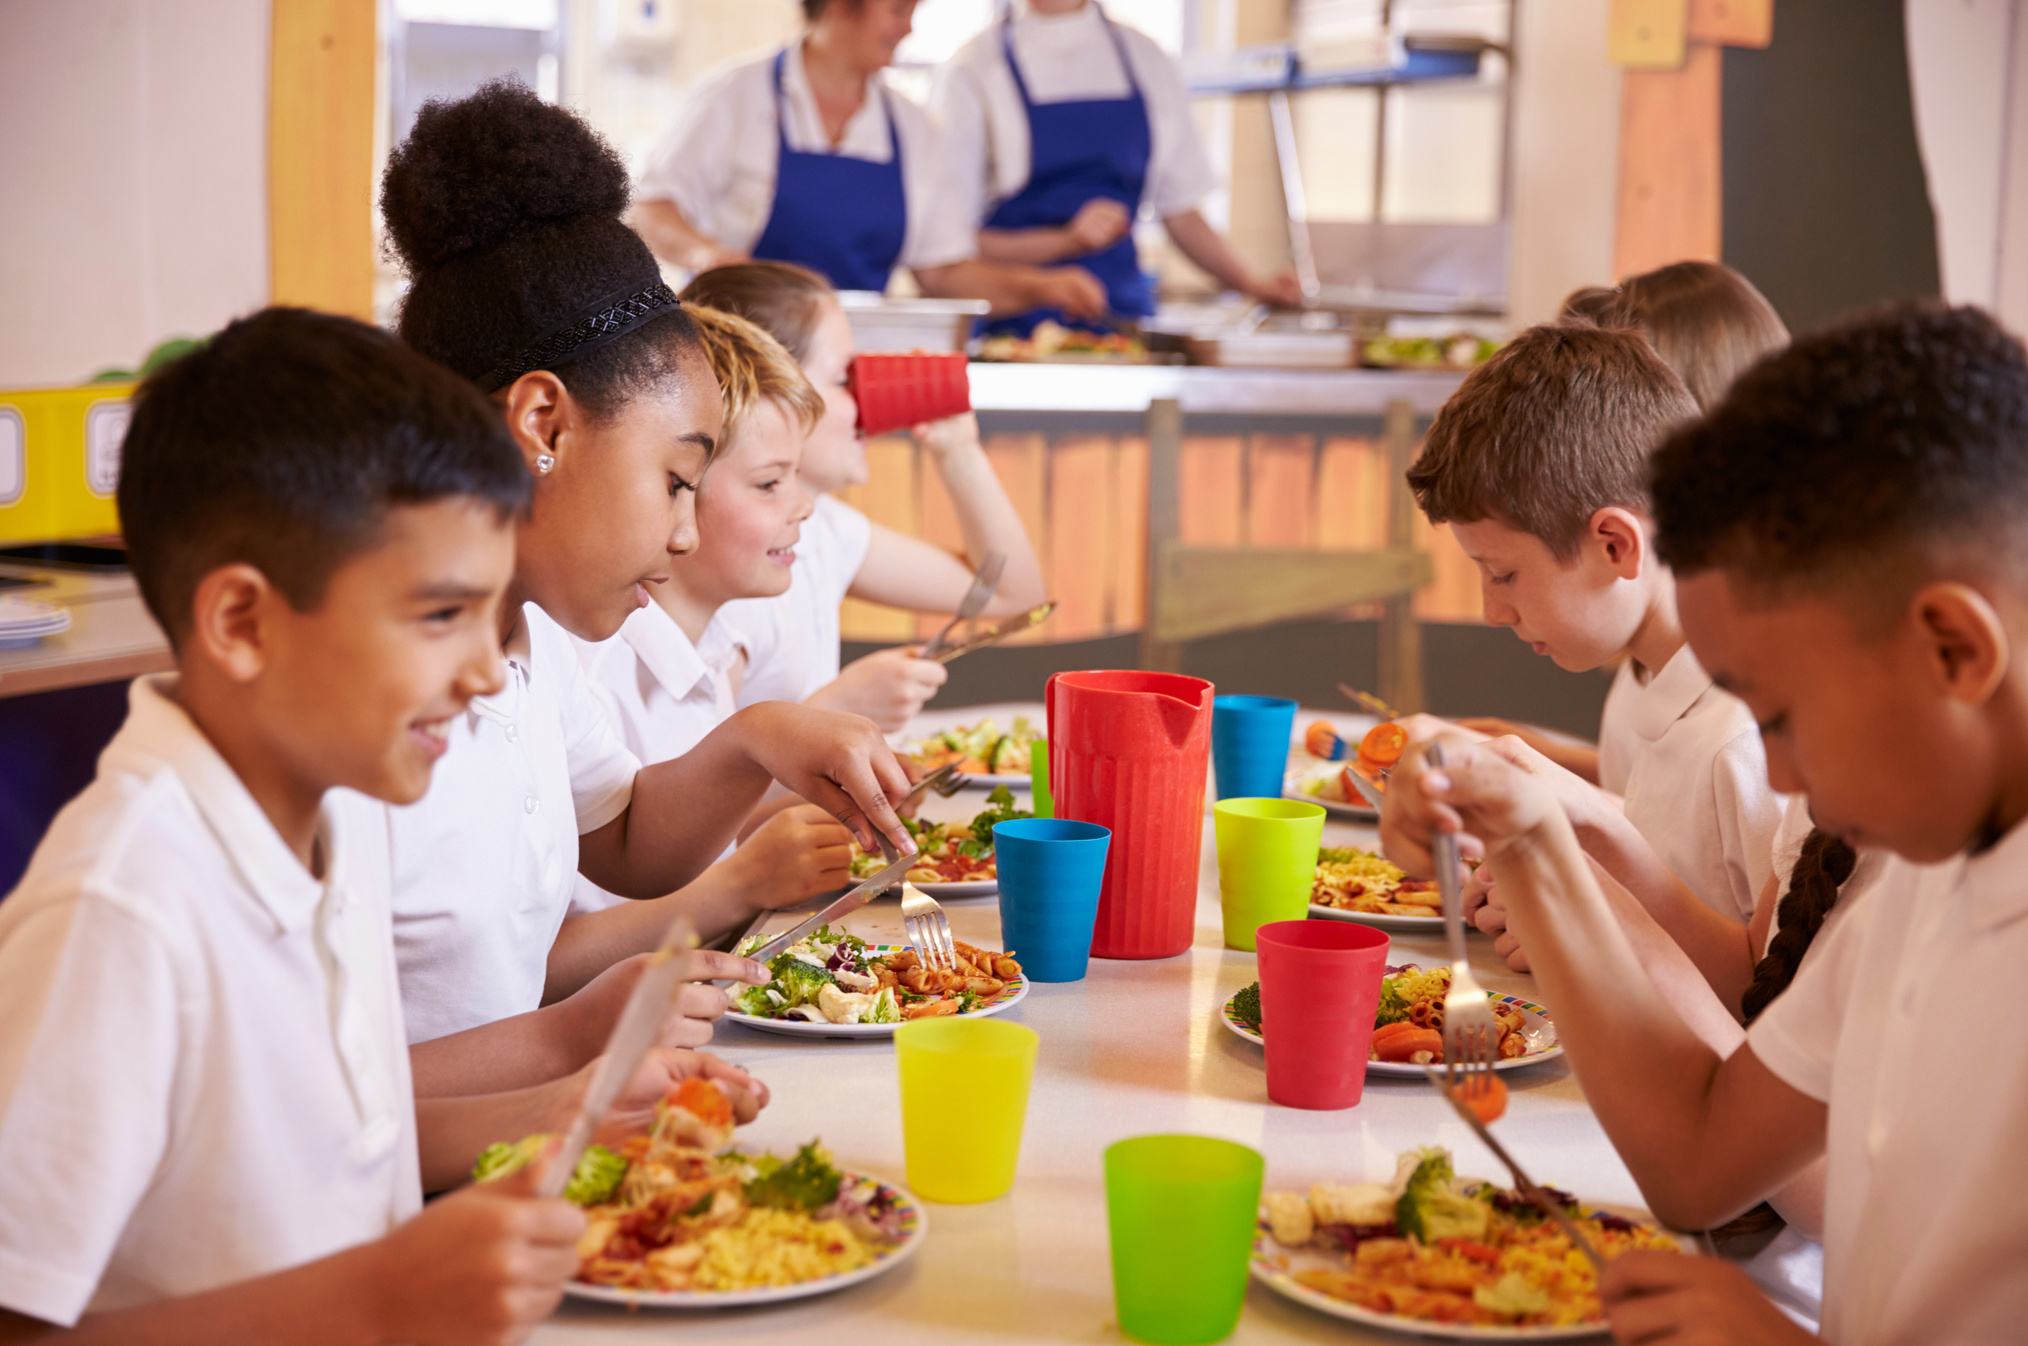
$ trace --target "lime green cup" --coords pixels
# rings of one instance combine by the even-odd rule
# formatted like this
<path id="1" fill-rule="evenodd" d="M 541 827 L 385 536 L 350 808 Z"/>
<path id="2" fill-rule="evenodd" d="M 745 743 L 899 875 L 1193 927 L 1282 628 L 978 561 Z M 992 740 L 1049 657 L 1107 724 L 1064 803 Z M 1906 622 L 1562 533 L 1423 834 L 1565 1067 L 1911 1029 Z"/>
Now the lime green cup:
<path id="1" fill-rule="evenodd" d="M 1318 804 L 1286 799 L 1244 798 L 1217 802 L 1214 815 L 1225 946 L 1250 952 L 1256 949 L 1256 930 L 1264 924 L 1307 918 L 1326 810 Z"/>
<path id="2" fill-rule="evenodd" d="M 1037 818 L 1051 818 L 1055 816 L 1049 776 L 1049 745 L 1047 739 L 1038 739 L 1031 746 L 1031 773 L 1032 811 Z"/>
<path id="3" fill-rule="evenodd" d="M 975 1204 L 997 1198 L 1012 1188 L 1039 1039 L 1033 1029 L 999 1020 L 947 1017 L 922 1018 L 901 1024 L 895 1032 L 907 1177 L 911 1189 L 928 1201 Z"/>
<path id="4" fill-rule="evenodd" d="M 1265 1163 L 1259 1151 L 1229 1141 L 1189 1135 L 1157 1135 L 1118 1141 L 1105 1152 L 1106 1185 L 1117 1317 L 1125 1336 L 1158 1346 L 1196 1346 L 1225 1339 L 1238 1323 L 1247 1284 Z"/>

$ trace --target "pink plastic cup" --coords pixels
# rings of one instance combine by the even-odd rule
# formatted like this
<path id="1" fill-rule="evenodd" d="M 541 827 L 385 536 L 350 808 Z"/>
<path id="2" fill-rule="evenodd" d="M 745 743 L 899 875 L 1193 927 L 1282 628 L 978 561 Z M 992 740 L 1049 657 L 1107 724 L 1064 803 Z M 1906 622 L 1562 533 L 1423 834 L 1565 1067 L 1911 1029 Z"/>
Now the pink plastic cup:
<path id="1" fill-rule="evenodd" d="M 858 427 L 864 434 L 875 435 L 962 413 L 970 409 L 967 361 L 963 352 L 917 352 L 901 353 L 877 352 L 857 355 L 848 366 L 848 381 L 859 407 Z"/>
<path id="2" fill-rule="evenodd" d="M 1272 1102 L 1303 1109 L 1338 1110 L 1356 1106 L 1361 1099 L 1383 975 L 1390 943 L 1387 934 L 1366 926 L 1333 920 L 1292 920 L 1261 925 L 1256 932 L 1268 1093 Z"/>

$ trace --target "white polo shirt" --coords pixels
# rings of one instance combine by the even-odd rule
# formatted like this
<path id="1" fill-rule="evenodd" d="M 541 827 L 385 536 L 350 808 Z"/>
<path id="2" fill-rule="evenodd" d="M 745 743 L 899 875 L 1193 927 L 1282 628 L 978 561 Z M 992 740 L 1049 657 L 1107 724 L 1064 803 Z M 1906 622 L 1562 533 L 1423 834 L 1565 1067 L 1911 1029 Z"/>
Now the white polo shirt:
<path id="1" fill-rule="evenodd" d="M 789 590 L 774 598 L 737 600 L 721 609 L 721 615 L 746 637 L 749 665 L 736 697 L 741 707 L 772 700 L 800 702 L 838 677 L 841 664 L 841 605 L 870 550 L 873 525 L 863 513 L 829 495 L 817 495 L 813 515 L 802 523 Z"/>
<path id="2" fill-rule="evenodd" d="M 653 602 L 633 612 L 613 639 L 598 643 L 573 641 L 596 692 L 627 748 L 641 763 L 650 765 L 685 755 L 736 711 L 731 673 L 744 651 L 744 639 L 720 612 L 714 615 L 695 645 L 667 611 Z M 602 910 L 626 901 L 579 875 L 571 909 L 582 912 Z"/>
<path id="3" fill-rule="evenodd" d="M 635 200 L 671 200 L 694 227 L 726 248 L 749 254 L 761 238 L 773 209 L 780 144 L 771 51 L 708 75 L 649 154 L 635 184 Z M 977 255 L 973 220 L 950 207 L 953 190 L 936 127 L 923 109 L 877 76 L 869 79 L 866 99 L 846 125 L 841 142 L 831 146 L 806 75 L 799 42 L 789 47 L 782 75 L 789 147 L 796 152 L 834 152 L 879 164 L 891 163 L 893 147 L 888 118 L 892 108 L 903 161 L 908 226 L 898 264 L 913 270 L 961 262 Z"/>
<path id="4" fill-rule="evenodd" d="M 2028 976 L 2028 827 L 2018 826 L 1985 853 L 1923 868 L 1892 858 L 1864 900 L 1821 935 L 1794 982 L 1749 1029 L 1748 1042 L 1773 1074 L 1828 1106 L 1824 1337 L 1838 1346 L 1904 1346 L 2019 1342 L 2028 1316 L 2028 1207 L 2017 1196 L 2028 1183 L 2028 1148 L 2021 1139 L 2028 1103 Z"/>
<path id="5" fill-rule="evenodd" d="M 1744 703 L 1715 686 L 1686 643 L 1660 670 L 1643 679 L 1631 661 L 1622 667 L 1607 701 L 1601 728 L 1601 786 L 1624 797 L 1626 816 L 1655 849 L 1662 860 L 1703 902 L 1741 922 L 1749 920 L 1771 869 L 1773 844 L 1786 800 L 1770 789 L 1759 731 Z"/>
<path id="6" fill-rule="evenodd" d="M 390 810 L 394 869 L 394 934 L 409 1041 L 425 1041 L 540 1007 L 548 956 L 577 884 L 578 836 L 605 826 L 628 807 L 639 762 L 622 744 L 582 668 L 569 635 L 534 604 L 523 605 L 525 640 L 508 649 L 506 685 L 498 695 L 478 699 L 452 726 L 450 748 L 436 766 L 428 792 L 417 804 Z"/>
<path id="7" fill-rule="evenodd" d="M 174 674 L 135 681 L 127 720 L 100 758 L 96 780 L 57 816 L 15 892 L 0 904 L 0 1306 L 69 1327 L 88 1309 L 107 1311 L 198 1293 L 292 1267 L 383 1236 L 421 1207 L 411 1079 L 390 939 L 386 806 L 342 790 L 326 796 L 319 824 L 322 881 L 303 868 L 230 767 L 174 700 Z"/>
<path id="8" fill-rule="evenodd" d="M 1031 172 L 1030 130 L 1026 110 L 1007 65 L 997 21 L 967 43 L 938 71 L 931 104 L 942 126 L 953 194 L 948 203 L 953 215 L 977 226 L 1028 183 Z M 1193 117 L 1180 68 L 1150 37 L 1115 22 L 1147 109 L 1152 141 L 1142 203 L 1157 219 L 1195 209 L 1219 184 Z M 1011 41 L 1031 97 L 1039 104 L 1127 97 L 1132 89 L 1097 5 L 1089 3 L 1066 15 L 1034 14 L 1024 2 L 1017 10 Z"/>

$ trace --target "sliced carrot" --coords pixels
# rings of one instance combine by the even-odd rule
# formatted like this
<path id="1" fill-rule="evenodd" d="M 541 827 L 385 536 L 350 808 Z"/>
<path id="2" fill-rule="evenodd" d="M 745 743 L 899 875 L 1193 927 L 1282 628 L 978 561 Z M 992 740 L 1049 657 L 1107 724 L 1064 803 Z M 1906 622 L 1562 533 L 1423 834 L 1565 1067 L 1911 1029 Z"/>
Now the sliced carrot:
<path id="1" fill-rule="evenodd" d="M 1376 1045 L 1403 1032 L 1415 1031 L 1416 1025 L 1404 1018 L 1385 1025 L 1378 1026 L 1374 1031 L 1372 1040 Z"/>
<path id="2" fill-rule="evenodd" d="M 1375 1044 L 1381 1060 L 1391 1062 L 1407 1062 L 1417 1052 L 1432 1052 L 1431 1062 L 1441 1062 L 1443 1046 L 1442 1033 L 1430 1028 L 1413 1028 L 1408 1032 L 1396 1034 Z"/>
<path id="3" fill-rule="evenodd" d="M 1382 722 L 1366 733 L 1359 747 L 1359 756 L 1385 768 L 1390 768 L 1398 762 L 1408 743 L 1408 732 L 1396 722 Z"/>
<path id="4" fill-rule="evenodd" d="M 1508 1088 L 1498 1074 L 1483 1073 L 1459 1091 L 1459 1096 L 1483 1124 L 1490 1124 L 1504 1114 L 1508 1101 Z"/>

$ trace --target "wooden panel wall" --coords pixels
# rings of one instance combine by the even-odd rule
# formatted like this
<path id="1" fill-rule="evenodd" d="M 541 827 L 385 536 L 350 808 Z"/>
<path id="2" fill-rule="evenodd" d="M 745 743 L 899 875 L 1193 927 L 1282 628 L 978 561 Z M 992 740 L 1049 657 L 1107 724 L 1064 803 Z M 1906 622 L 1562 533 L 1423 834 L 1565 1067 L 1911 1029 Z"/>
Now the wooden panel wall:
<path id="1" fill-rule="evenodd" d="M 372 320 L 374 263 L 372 227 L 377 0 L 273 0 L 271 18 L 268 170 L 271 294 L 273 303 L 302 306 Z"/>
<path id="2" fill-rule="evenodd" d="M 1086 433 L 1055 436 L 1023 433 L 989 436 L 986 450 L 1035 541 L 1058 612 L 1046 626 L 1021 638 L 1024 643 L 1078 640 L 1134 632 L 1144 620 L 1145 439 Z M 1271 546 L 1353 550 L 1380 547 L 1385 541 L 1385 452 L 1377 439 L 1264 434 L 1188 437 L 1180 464 L 1180 533 L 1184 544 L 1208 546 Z M 880 522 L 958 552 L 963 546 L 949 497 L 929 460 L 906 439 L 893 436 L 869 444 L 870 482 L 842 496 Z M 1432 554 L 1436 580 L 1416 596 L 1416 613 L 1425 621 L 1478 622 L 1481 612 L 1477 571 L 1445 529 L 1418 522 L 1417 543 Z M 905 641 L 929 635 L 945 620 L 848 600 L 842 617 L 845 637 L 863 641 Z M 1347 619 L 1371 619 L 1378 608 L 1347 610 Z"/>

